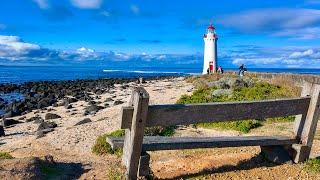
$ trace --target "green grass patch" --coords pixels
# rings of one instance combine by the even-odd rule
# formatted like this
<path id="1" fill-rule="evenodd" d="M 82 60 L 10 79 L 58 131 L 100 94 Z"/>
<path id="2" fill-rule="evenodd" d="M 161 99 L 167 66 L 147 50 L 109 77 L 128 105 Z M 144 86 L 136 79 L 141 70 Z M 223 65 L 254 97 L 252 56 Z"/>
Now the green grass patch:
<path id="1" fill-rule="evenodd" d="M 14 157 L 12 155 L 7 152 L 0 152 L 0 159 L 13 159 Z"/>
<path id="2" fill-rule="evenodd" d="M 175 126 L 163 127 L 157 126 L 155 127 L 151 127 L 145 128 L 145 135 L 148 136 L 173 136 L 175 132 L 175 128 L 176 128 Z"/>
<path id="3" fill-rule="evenodd" d="M 92 152 L 95 154 L 99 155 L 110 154 L 114 154 L 118 156 L 121 156 L 122 154 L 122 149 L 117 148 L 113 149 L 110 144 L 106 142 L 106 138 L 109 137 L 119 137 L 124 136 L 125 132 L 125 131 L 121 129 L 122 130 L 117 130 L 107 134 L 102 135 L 97 138 L 95 143 L 93 147 L 92 148 Z"/>
<path id="4" fill-rule="evenodd" d="M 304 169 L 308 171 L 316 173 L 320 173 L 320 159 L 311 159 L 307 160 L 304 164 Z"/>
<path id="5" fill-rule="evenodd" d="M 231 130 L 235 130 L 240 132 L 247 133 L 252 129 L 258 127 L 262 125 L 260 121 L 254 120 L 244 120 L 242 121 L 222 122 L 210 123 L 202 123 L 196 124 L 196 127 L 206 128 L 211 129 L 211 128 L 214 129 Z"/>
<path id="6" fill-rule="evenodd" d="M 216 96 L 211 93 L 215 90 L 217 90 L 217 87 L 204 87 L 197 89 L 199 90 L 194 91 L 192 95 L 183 95 L 177 102 L 177 104 L 194 104 L 198 103 L 221 102 L 243 101 L 262 100 L 280 98 L 287 98 L 297 96 L 292 93 L 287 93 L 291 91 L 286 87 L 282 87 L 278 85 L 274 85 L 267 82 L 257 81 L 253 85 L 249 87 L 243 86 L 234 88 L 231 94 L 223 94 Z M 259 120 L 244 120 L 229 122 L 222 122 L 202 123 L 194 125 L 197 127 L 208 128 L 212 128 L 232 130 L 241 131 L 239 132 L 248 133 L 252 129 L 261 126 L 263 121 L 270 122 L 268 123 L 277 122 L 294 122 L 294 116 L 288 116 L 290 117 L 285 117 L 271 118 Z"/>
<path id="7" fill-rule="evenodd" d="M 107 174 L 108 179 L 113 180 L 121 180 L 125 179 L 124 171 L 123 171 L 118 167 L 112 166 L 108 169 Z"/>

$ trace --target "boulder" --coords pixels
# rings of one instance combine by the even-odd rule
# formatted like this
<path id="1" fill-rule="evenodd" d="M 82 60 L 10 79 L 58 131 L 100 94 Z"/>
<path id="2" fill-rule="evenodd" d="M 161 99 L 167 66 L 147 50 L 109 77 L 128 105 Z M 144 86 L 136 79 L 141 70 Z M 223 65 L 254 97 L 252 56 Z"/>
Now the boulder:
<path id="1" fill-rule="evenodd" d="M 83 124 L 92 122 L 90 118 L 86 118 L 76 123 L 74 126 L 82 125 Z"/>
<path id="2" fill-rule="evenodd" d="M 33 122 L 38 124 L 44 122 L 44 120 L 39 116 L 34 116 L 36 117 L 32 117 L 26 120 L 26 122 L 28 122 L 35 121 Z"/>
<path id="3" fill-rule="evenodd" d="M 104 109 L 104 107 L 95 105 L 91 105 L 85 108 L 85 113 L 90 114 L 91 113 L 95 113 L 102 109 Z"/>
<path id="4" fill-rule="evenodd" d="M 3 122 L 3 126 L 6 127 L 21 123 L 22 122 L 12 119 L 5 119 L 4 117 Z"/>
<path id="5" fill-rule="evenodd" d="M 66 104 L 63 106 L 67 109 L 70 109 L 74 107 L 70 104 Z"/>
<path id="6" fill-rule="evenodd" d="M 45 120 L 47 120 L 60 118 L 62 117 L 58 115 L 53 113 L 47 113 L 45 116 Z"/>
<path id="7" fill-rule="evenodd" d="M 5 136 L 5 132 L 3 126 L 0 125 L 0 137 Z"/>
<path id="8" fill-rule="evenodd" d="M 50 132 L 54 131 L 54 129 L 52 128 L 47 128 L 49 129 L 38 130 L 36 133 L 36 137 L 37 139 L 46 136 L 44 135 Z"/>
<path id="9" fill-rule="evenodd" d="M 105 102 L 109 102 L 114 100 L 111 98 L 106 98 Z"/>
<path id="10" fill-rule="evenodd" d="M 39 124 L 37 131 L 41 131 L 47 129 L 52 129 L 58 126 L 57 125 L 57 124 L 53 122 L 43 122 Z"/>
<path id="11" fill-rule="evenodd" d="M 125 103 L 124 102 L 120 100 L 116 100 L 114 103 L 114 105 L 117 105 Z"/>

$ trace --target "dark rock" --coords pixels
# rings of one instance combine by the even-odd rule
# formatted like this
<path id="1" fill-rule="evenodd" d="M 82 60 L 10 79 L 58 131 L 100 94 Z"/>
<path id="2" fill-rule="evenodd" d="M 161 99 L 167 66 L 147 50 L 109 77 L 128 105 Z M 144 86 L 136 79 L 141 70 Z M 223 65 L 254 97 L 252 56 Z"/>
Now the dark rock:
<path id="1" fill-rule="evenodd" d="M 120 100 L 116 100 L 114 103 L 114 105 L 117 105 L 125 103 L 124 102 Z"/>
<path id="2" fill-rule="evenodd" d="M 60 118 L 62 117 L 56 114 L 51 113 L 47 113 L 45 116 L 45 120 L 55 119 Z"/>
<path id="3" fill-rule="evenodd" d="M 40 138 L 46 136 L 44 135 L 50 132 L 54 131 L 54 129 L 52 128 L 47 128 L 49 129 L 38 130 L 36 133 L 36 138 Z"/>
<path id="4" fill-rule="evenodd" d="M 85 108 L 85 113 L 89 114 L 98 112 L 99 110 L 104 109 L 104 107 L 95 105 L 92 105 Z"/>
<path id="5" fill-rule="evenodd" d="M 53 122 L 43 122 L 39 124 L 37 131 L 39 131 L 47 129 L 52 129 L 58 126 L 57 125 L 57 124 Z"/>
<path id="6" fill-rule="evenodd" d="M 0 137 L 5 136 L 5 132 L 3 126 L 0 125 Z"/>
<path id="7" fill-rule="evenodd" d="M 10 111 L 6 113 L 2 116 L 5 118 L 9 118 L 14 116 L 14 112 L 12 111 Z"/>
<path id="8" fill-rule="evenodd" d="M 107 103 L 104 104 L 105 107 L 109 107 L 111 105 Z"/>
<path id="9" fill-rule="evenodd" d="M 21 123 L 22 122 L 12 119 L 5 119 L 4 117 L 3 122 L 3 126 L 6 127 L 17 124 Z"/>
<path id="10" fill-rule="evenodd" d="M 286 149 L 282 146 L 278 146 L 274 145 L 276 146 L 261 146 L 261 153 L 267 160 L 277 164 L 282 164 L 286 163 L 287 164 L 291 164 L 293 163 L 291 159 L 290 155 Z"/>
<path id="11" fill-rule="evenodd" d="M 34 123 L 42 123 L 39 121 L 43 120 L 42 121 L 44 120 L 39 116 L 34 116 L 36 117 L 32 117 L 28 119 L 26 119 L 26 122 L 36 121 L 38 121 Z"/>
<path id="12" fill-rule="evenodd" d="M 111 98 L 106 98 L 105 102 L 109 102 L 114 100 Z"/>
<path id="13" fill-rule="evenodd" d="M 89 103 L 87 104 L 92 105 L 96 105 L 98 103 L 94 101 L 89 101 Z"/>
<path id="14" fill-rule="evenodd" d="M 75 126 L 87 123 L 92 122 L 90 118 L 86 118 L 76 123 Z"/>
<path id="15" fill-rule="evenodd" d="M 70 104 L 66 104 L 64 107 L 67 109 L 70 109 L 74 107 Z"/>
<path id="16" fill-rule="evenodd" d="M 27 117 L 23 116 L 19 118 L 17 119 L 19 120 L 23 120 Z"/>

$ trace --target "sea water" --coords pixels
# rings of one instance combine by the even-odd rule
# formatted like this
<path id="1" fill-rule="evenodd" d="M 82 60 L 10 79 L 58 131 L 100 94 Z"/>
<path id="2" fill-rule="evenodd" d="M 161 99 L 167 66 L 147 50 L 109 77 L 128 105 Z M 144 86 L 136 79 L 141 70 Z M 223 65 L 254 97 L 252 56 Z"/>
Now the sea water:
<path id="1" fill-rule="evenodd" d="M 184 76 L 196 74 L 200 74 L 202 68 L 198 67 L 142 67 L 138 68 L 128 67 L 114 67 L 84 66 L 0 66 L 0 84 L 7 83 L 22 83 L 30 81 L 70 80 L 83 79 L 115 78 L 127 78 L 146 77 L 169 76 Z M 262 69 L 252 68 L 253 69 L 248 68 L 248 71 L 262 72 L 287 73 L 312 74 L 320 74 L 320 69 L 284 69 L 260 68 Z M 225 69 L 226 72 L 232 70 L 237 71 L 237 69 Z"/>

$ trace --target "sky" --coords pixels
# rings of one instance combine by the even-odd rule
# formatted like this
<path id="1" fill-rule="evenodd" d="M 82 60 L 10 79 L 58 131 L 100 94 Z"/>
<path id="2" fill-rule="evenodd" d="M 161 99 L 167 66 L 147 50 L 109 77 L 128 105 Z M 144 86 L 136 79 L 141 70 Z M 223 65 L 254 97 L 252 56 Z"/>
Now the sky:
<path id="1" fill-rule="evenodd" d="M 244 62 L 248 67 L 269 68 L 320 68 L 320 0 L 288 0 L 284 1 L 274 0 L 226 0 L 222 1 L 198 0 L 94 0 L 2 0 L 0 7 L 0 65 L 57 65 L 82 64 L 86 65 L 107 64 L 127 64 L 151 66 L 200 66 L 203 61 L 203 50 L 204 43 L 202 38 L 209 24 L 213 23 L 219 36 L 218 45 L 218 64 L 228 68 L 237 67 Z"/>

